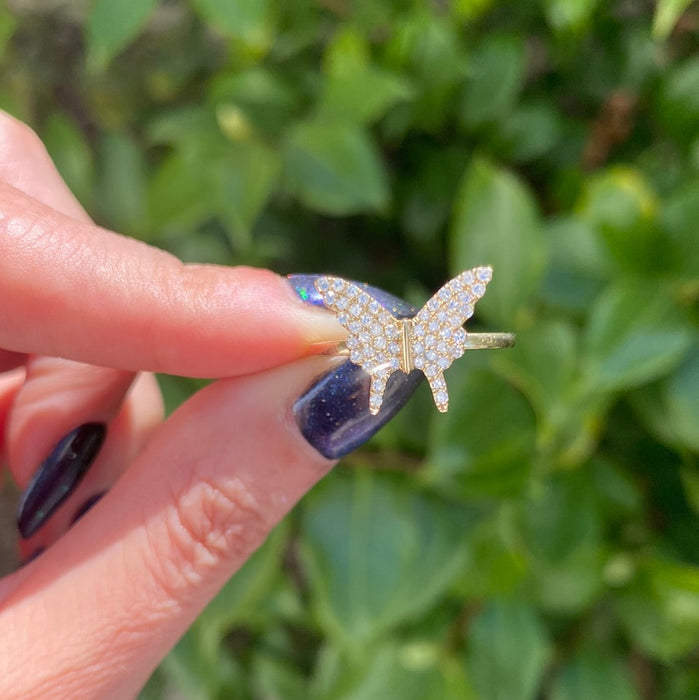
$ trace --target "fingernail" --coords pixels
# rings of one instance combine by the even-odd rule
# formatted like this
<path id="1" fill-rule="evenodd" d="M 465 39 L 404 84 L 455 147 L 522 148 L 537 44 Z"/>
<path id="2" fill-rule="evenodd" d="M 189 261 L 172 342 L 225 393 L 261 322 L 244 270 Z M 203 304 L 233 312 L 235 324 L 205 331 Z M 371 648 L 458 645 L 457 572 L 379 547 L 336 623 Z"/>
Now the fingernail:
<path id="1" fill-rule="evenodd" d="M 106 493 L 106 491 L 103 491 L 96 494 L 91 497 L 85 501 L 82 505 L 76 512 L 73 517 L 70 524 L 71 526 L 78 522 L 94 505 L 101 500 Z"/>
<path id="2" fill-rule="evenodd" d="M 26 566 L 33 561 L 45 551 L 45 547 L 39 547 L 30 555 L 27 558 L 20 562 L 20 567 Z"/>
<path id="3" fill-rule="evenodd" d="M 331 342 L 339 342 L 346 337 L 346 331 L 339 323 L 334 313 L 326 310 L 321 298 L 312 282 L 321 275 L 288 275 L 287 280 L 294 296 L 306 303 L 298 304 L 299 322 L 305 330 L 305 336 L 311 344 L 321 344 Z"/>
<path id="4" fill-rule="evenodd" d="M 369 375 L 357 365 L 348 360 L 318 379 L 295 403 L 293 409 L 295 418 L 301 432 L 309 443 L 326 458 L 337 459 L 349 453 L 365 442 L 398 413 L 412 395 L 422 379 L 422 373 L 416 370 L 407 375 L 401 372 L 394 373 L 388 383 L 381 408 L 377 416 L 369 413 Z M 289 281 L 301 299 L 310 304 L 322 306 L 323 302 L 314 285 L 315 280 L 322 275 L 290 275 Z M 399 318 L 413 316 L 416 309 L 402 300 L 374 287 L 366 287 L 369 293 Z"/>
<path id="5" fill-rule="evenodd" d="M 17 517 L 18 530 L 23 538 L 29 538 L 41 527 L 59 506 L 74 490 L 96 457 L 104 441 L 106 434 L 106 425 L 99 423 L 89 423 L 76 428 L 59 441 L 51 453 L 39 467 L 21 499 Z"/>

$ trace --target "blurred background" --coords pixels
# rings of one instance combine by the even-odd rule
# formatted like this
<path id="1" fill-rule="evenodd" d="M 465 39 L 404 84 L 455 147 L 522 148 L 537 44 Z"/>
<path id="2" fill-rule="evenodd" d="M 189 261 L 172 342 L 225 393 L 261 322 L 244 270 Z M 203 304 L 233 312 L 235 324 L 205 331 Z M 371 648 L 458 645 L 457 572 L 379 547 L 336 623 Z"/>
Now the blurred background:
<path id="1" fill-rule="evenodd" d="M 298 507 L 196 623 L 145 688 L 142 698 L 288 700 L 699 699 L 699 7 L 684 0 L 226 0 L 8 0 L 0 14 L 0 106 L 35 127 L 67 181 L 97 223 L 172 251 L 185 260 L 270 267 L 279 272 L 329 272 L 369 282 L 420 304 L 447 278 L 476 264 L 492 263 L 496 274 L 469 327 L 518 332 L 516 349 L 469 354 L 447 372 L 452 407 L 438 415 L 424 386 L 394 422 L 344 462 Z M 198 386 L 188 379 L 161 377 L 170 410 Z"/>

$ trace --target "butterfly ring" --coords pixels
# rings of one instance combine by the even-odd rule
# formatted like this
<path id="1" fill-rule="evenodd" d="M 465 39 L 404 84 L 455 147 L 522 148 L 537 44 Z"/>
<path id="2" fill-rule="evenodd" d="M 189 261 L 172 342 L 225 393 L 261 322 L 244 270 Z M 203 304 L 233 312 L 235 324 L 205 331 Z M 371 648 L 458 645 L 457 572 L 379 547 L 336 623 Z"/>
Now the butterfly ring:
<path id="1" fill-rule="evenodd" d="M 480 266 L 464 272 L 448 282 L 411 318 L 397 318 L 363 287 L 338 277 L 324 276 L 315 281 L 315 286 L 326 307 L 336 312 L 338 321 L 348 332 L 344 350 L 351 360 L 370 375 L 369 411 L 375 416 L 380 410 L 388 380 L 395 371 L 408 373 L 415 369 L 422 371 L 430 386 L 437 409 L 441 412 L 447 412 L 449 398 L 443 373 L 465 350 L 501 348 L 514 345 L 515 335 L 511 333 L 467 333 L 462 326 L 473 314 L 475 303 L 483 296 L 492 277 L 492 267 Z"/>

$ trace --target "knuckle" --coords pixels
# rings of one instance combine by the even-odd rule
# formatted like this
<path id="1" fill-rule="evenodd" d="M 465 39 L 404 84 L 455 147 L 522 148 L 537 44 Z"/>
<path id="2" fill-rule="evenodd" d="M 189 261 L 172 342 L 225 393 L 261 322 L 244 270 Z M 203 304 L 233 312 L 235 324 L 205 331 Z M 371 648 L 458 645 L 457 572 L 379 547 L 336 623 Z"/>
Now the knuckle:
<path id="1" fill-rule="evenodd" d="M 162 588 L 166 589 L 169 596 L 177 597 L 179 591 L 195 586 L 205 580 L 210 573 L 238 566 L 260 545 L 273 525 L 263 506 L 241 479 L 231 476 L 214 482 L 199 481 L 185 489 L 183 493 L 175 495 L 172 507 L 165 522 L 164 556 L 156 558 L 163 563 L 157 577 Z"/>

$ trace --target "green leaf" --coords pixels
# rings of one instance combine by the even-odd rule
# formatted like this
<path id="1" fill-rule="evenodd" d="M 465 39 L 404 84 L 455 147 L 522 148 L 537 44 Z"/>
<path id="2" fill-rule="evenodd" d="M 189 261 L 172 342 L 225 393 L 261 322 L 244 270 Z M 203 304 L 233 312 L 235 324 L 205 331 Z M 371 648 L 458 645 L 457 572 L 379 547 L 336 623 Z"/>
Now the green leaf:
<path id="1" fill-rule="evenodd" d="M 547 632 L 533 609 L 521 601 L 496 600 L 487 604 L 470 625 L 468 645 L 468 666 L 473 684 L 480 697 L 496 700 L 528 700 L 537 696 L 541 680 L 550 656 L 550 645 Z"/>
<path id="2" fill-rule="evenodd" d="M 503 504 L 494 515 L 478 525 L 467 533 L 466 560 L 460 577 L 453 588 L 461 596 L 468 599 L 485 599 L 512 593 L 527 573 L 528 563 L 521 546 L 518 530 L 519 523 L 512 517 L 512 508 Z"/>
<path id="3" fill-rule="evenodd" d="M 99 206 L 104 222 L 116 231 L 133 235 L 138 234 L 143 230 L 146 206 L 145 197 L 147 186 L 146 167 L 142 150 L 128 134 L 111 133 L 105 135 L 99 145 L 100 166 L 101 174 L 99 182 Z"/>
<path id="4" fill-rule="evenodd" d="M 493 265 L 493 279 L 484 298 L 477 305 L 477 314 L 492 322 L 511 328 L 516 321 L 517 313 L 524 308 L 543 275 L 546 258 L 546 248 L 533 196 L 514 174 L 498 168 L 486 160 L 476 157 L 468 169 L 456 198 L 454 219 L 452 224 L 450 266 L 454 274 L 479 264 Z"/>
<path id="5" fill-rule="evenodd" d="M 645 562 L 635 581 L 617 597 L 618 613 L 633 643 L 650 656 L 666 663 L 684 656 L 699 645 L 699 567 L 686 565 L 660 558 L 652 558 Z"/>
<path id="6" fill-rule="evenodd" d="M 328 122 L 355 124 L 370 124 L 383 116 L 389 108 L 398 102 L 406 100 L 413 94 L 408 82 L 398 75 L 374 68 L 367 68 L 351 73 L 345 73 L 327 78 L 317 106 L 317 117 Z"/>
<path id="7" fill-rule="evenodd" d="M 389 193 L 382 162 L 377 149 L 364 130 L 347 125 L 322 122 L 307 122 L 297 126 L 290 136 L 284 151 L 285 169 L 288 186 L 306 206 L 321 213 L 338 216 L 351 214 L 363 211 L 382 210 L 388 206 Z"/>
<path id="8" fill-rule="evenodd" d="M 79 201 L 89 210 L 92 206 L 94 179 L 95 174 L 93 154 L 85 136 L 71 118 L 60 112 L 54 112 L 49 118 L 42 133 L 42 137 L 47 149 L 63 179 Z"/>
<path id="9" fill-rule="evenodd" d="M 458 92 L 466 72 L 467 59 L 456 26 L 417 5 L 414 11 L 405 13 L 405 18 L 396 22 L 386 49 L 385 67 L 409 77 L 415 90 L 415 98 L 408 103 L 398 106 L 387 119 L 386 131 L 391 134 L 404 136 L 408 129 L 416 127 L 420 131 L 440 133 L 453 114 Z"/>
<path id="10" fill-rule="evenodd" d="M 251 684 L 254 689 L 254 697 L 284 700 L 308 700 L 309 696 L 308 684 L 300 669 L 295 667 L 279 656 L 275 651 L 268 654 L 257 654 L 253 660 L 253 675 Z"/>
<path id="11" fill-rule="evenodd" d="M 670 265 L 670 269 L 673 274 L 686 277 L 689 284 L 695 284 L 699 276 L 699 248 L 696 244 L 696 222 L 699 218 L 699 180 L 693 179 L 667 196 L 663 202 L 660 214 L 660 225 L 664 235 L 663 242 Z"/>
<path id="12" fill-rule="evenodd" d="M 585 29 L 589 24 L 591 18 L 600 0 L 546 0 L 544 4 L 547 20 L 553 29 L 558 32 L 577 33 Z"/>
<path id="13" fill-rule="evenodd" d="M 369 650 L 364 663 L 360 666 L 349 664 L 341 659 L 336 660 L 335 676 L 330 687 L 319 688 L 311 697 L 321 700 L 384 700 L 388 698 L 399 698 L 403 700 L 477 700 L 460 667 L 443 659 L 441 649 L 430 641 L 415 640 L 398 644 L 389 641 Z"/>
<path id="14" fill-rule="evenodd" d="M 592 177 L 586 184 L 582 199 L 578 206 L 580 215 L 594 226 L 613 259 L 620 268 L 634 272 L 646 270 L 653 271 L 657 269 L 659 258 L 664 252 L 655 221 L 658 207 L 656 196 L 638 171 L 624 167 L 616 167 Z"/>
<path id="15" fill-rule="evenodd" d="M 532 587 L 541 607 L 552 612 L 574 613 L 583 610 L 601 590 L 604 559 L 601 542 L 602 526 L 596 493 L 587 477 L 579 471 L 559 473 L 540 485 L 523 505 L 522 534 L 531 556 Z"/>
<path id="16" fill-rule="evenodd" d="M 528 482 L 535 439 L 535 424 L 533 411 L 525 399 L 508 384 L 490 372 L 483 369 L 470 369 L 462 363 L 452 367 L 447 375 L 450 397 L 450 411 L 433 423 L 428 454 L 428 463 L 422 474 L 424 480 L 448 493 L 465 497 L 499 497 L 516 495 L 521 492 Z"/>
<path id="17" fill-rule="evenodd" d="M 523 84 L 526 65 L 524 45 L 520 37 L 501 35 L 489 37 L 472 53 L 469 63 L 469 73 L 465 84 L 460 115 L 461 121 L 467 128 L 478 128 L 508 116 L 515 103 Z"/>
<path id="18" fill-rule="evenodd" d="M 590 222 L 578 218 L 568 217 L 559 217 L 548 221 L 545 230 L 550 252 L 551 260 L 543 285 L 542 296 L 548 305 L 570 312 L 586 312 L 612 275 L 613 268 L 609 253 Z"/>
<path id="19" fill-rule="evenodd" d="M 642 511 L 643 501 L 640 484 L 631 473 L 607 459 L 596 457 L 585 467 L 590 473 L 591 484 L 597 493 L 606 519 L 611 522 L 618 521 L 625 521 L 631 518 L 638 518 Z"/>
<path id="20" fill-rule="evenodd" d="M 354 75 L 367 69 L 371 62 L 371 48 L 367 37 L 359 31 L 357 27 L 352 25 L 348 25 L 339 28 L 328 44 L 323 59 L 322 69 L 326 76 L 333 77 L 340 77 L 344 75 Z"/>
<path id="21" fill-rule="evenodd" d="M 553 563 L 541 561 L 532 566 L 532 574 L 529 588 L 532 592 L 533 598 L 542 611 L 555 615 L 568 615 L 583 614 L 602 593 L 606 561 L 605 554 L 600 547 L 593 546 L 585 546 L 574 549 L 563 560 Z"/>
<path id="22" fill-rule="evenodd" d="M 14 13 L 4 8 L 0 13 L 0 59 L 2 59 L 8 44 L 14 34 L 18 24 L 18 19 Z"/>
<path id="23" fill-rule="evenodd" d="M 460 20 L 469 22 L 474 20 L 483 15 L 493 4 L 494 0 L 452 0 L 450 3 L 452 13 L 454 14 L 454 17 Z"/>
<path id="24" fill-rule="evenodd" d="M 316 489 L 307 501 L 303 517 L 304 559 L 309 567 L 314 606 L 321 628 L 337 641 L 360 653 L 364 645 L 395 627 L 412 619 L 436 602 L 453 579 L 463 561 L 463 549 L 455 544 L 467 523 L 463 512 L 449 507 L 447 503 L 421 495 L 392 481 L 370 472 L 360 471 L 350 475 L 337 474 Z"/>
<path id="25" fill-rule="evenodd" d="M 214 113 L 209 109 L 200 105 L 193 106 L 187 105 L 182 107 L 168 109 L 157 114 L 148 122 L 146 129 L 146 137 L 149 145 L 165 145 L 179 148 L 185 150 L 190 141 L 200 142 L 208 134 L 215 133 L 217 125 Z"/>
<path id="26" fill-rule="evenodd" d="M 695 514 L 699 515 L 699 464 L 695 461 L 690 462 L 682 467 L 680 472 L 680 476 L 687 502 Z"/>
<path id="27" fill-rule="evenodd" d="M 695 341 L 694 347 L 677 369 L 661 382 L 642 389 L 632 395 L 631 399 L 634 406 L 652 431 L 663 441 L 674 447 L 687 449 L 694 452 L 699 452 L 699 341 Z"/>
<path id="28" fill-rule="evenodd" d="M 264 51 L 272 39 L 272 16 L 270 0 L 190 0 L 194 8 L 204 21 L 208 23 L 219 32 L 224 35 L 242 40 L 246 45 Z"/>
<path id="29" fill-rule="evenodd" d="M 196 634 L 190 629 L 179 641 L 161 664 L 161 669 L 167 681 L 167 685 L 171 690 L 171 694 L 176 692 L 190 700 L 207 700 L 218 697 L 224 697 L 228 700 L 245 700 L 242 690 L 245 682 L 244 670 L 238 660 L 223 647 L 215 648 L 213 656 L 202 648 Z"/>
<path id="30" fill-rule="evenodd" d="M 535 327 L 518 334 L 515 347 L 493 358 L 493 366 L 523 391 L 539 415 L 541 420 L 551 419 L 553 414 L 560 409 L 571 389 L 577 364 L 577 339 L 575 331 L 569 324 L 552 321 L 543 321 Z"/>
<path id="31" fill-rule="evenodd" d="M 93 69 L 100 71 L 105 69 L 112 59 L 134 39 L 144 27 L 158 3 L 158 0 L 94 0 L 88 17 L 86 31 L 88 63 Z"/>
<path id="32" fill-rule="evenodd" d="M 656 6 L 653 22 L 653 33 L 656 38 L 663 39 L 667 38 L 686 9 L 692 4 L 693 0 L 659 0 Z"/>
<path id="33" fill-rule="evenodd" d="M 682 143 L 691 139 L 695 136 L 699 127 L 699 57 L 693 56 L 681 63 L 675 64 L 668 72 L 662 84 L 658 102 L 659 115 L 678 140 Z"/>
<path id="34" fill-rule="evenodd" d="M 284 133 L 299 107 L 298 88 L 281 77 L 278 72 L 258 66 L 244 71 L 237 69 L 215 76 L 209 90 L 211 100 L 217 108 L 224 107 L 237 107 L 254 127 L 255 130 L 276 139 Z"/>
<path id="35" fill-rule="evenodd" d="M 403 175 L 402 186 L 398 195 L 402 208 L 400 224 L 420 252 L 432 257 L 442 258 L 441 250 L 436 244 L 441 238 L 443 230 L 451 215 L 452 205 L 463 169 L 465 153 L 462 147 L 446 147 L 441 144 L 422 148 L 414 154 L 415 161 Z"/>
<path id="36" fill-rule="evenodd" d="M 561 135 L 561 125 L 557 112 L 547 102 L 531 102 L 519 106 L 497 123 L 497 129 L 494 139 L 499 154 L 516 162 L 525 162 L 540 158 L 554 148 Z"/>
<path id="37" fill-rule="evenodd" d="M 584 339 L 585 381 L 598 391 L 610 392 L 628 388 L 652 381 L 673 369 L 682 359 L 695 339 L 691 327 L 668 295 L 667 290 L 652 283 L 630 282 L 613 287 L 599 299 L 590 316 Z"/>
<path id="38" fill-rule="evenodd" d="M 632 685 L 630 674 L 620 663 L 607 655 L 603 655 L 597 651 L 589 650 L 578 654 L 561 668 L 553 684 L 550 696 L 551 700 L 588 700 L 592 698 L 596 700 L 636 700 L 640 697 Z"/>
<path id="39" fill-rule="evenodd" d="M 578 471 L 557 474 L 540 485 L 539 489 L 524 502 L 523 534 L 530 550 L 536 558 L 553 563 L 563 561 L 574 549 L 599 544 L 601 532 L 601 525 L 596 500 L 596 496 L 589 481 Z"/>
<path id="40" fill-rule="evenodd" d="M 281 166 L 277 152 L 255 141 L 239 144 L 235 144 L 225 151 L 218 174 L 217 183 L 220 193 L 218 211 L 229 229 L 233 240 L 240 248 L 249 245 L 251 229 L 266 204 L 276 182 Z"/>
<path id="41" fill-rule="evenodd" d="M 170 228 L 180 231 L 200 224 L 216 216 L 224 225 L 234 246 L 245 252 L 250 244 L 250 231 L 271 193 L 281 166 L 276 152 L 254 138 L 236 144 L 225 140 L 219 132 L 203 130 L 181 143 L 179 149 L 163 161 L 151 182 L 148 201 L 151 226 L 159 228 Z M 179 128 L 176 124 L 167 128 Z"/>
<path id="42" fill-rule="evenodd" d="M 579 373 L 579 344 L 577 331 L 571 324 L 543 319 L 535 326 L 518 333 L 515 347 L 505 353 L 495 354 L 492 361 L 493 369 L 521 390 L 529 400 L 537 413 L 537 446 L 541 457 L 553 467 L 567 467 L 578 466 L 587 460 L 597 441 L 599 415 L 603 407 L 601 396 L 589 394 L 581 384 Z"/>
<path id="43" fill-rule="evenodd" d="M 192 151 L 188 153 L 174 153 L 163 161 L 149 182 L 148 204 L 150 228 L 157 231 L 166 227 L 172 227 L 182 230 L 195 226 L 210 217 L 217 207 L 218 195 L 210 160 L 203 152 Z"/>

